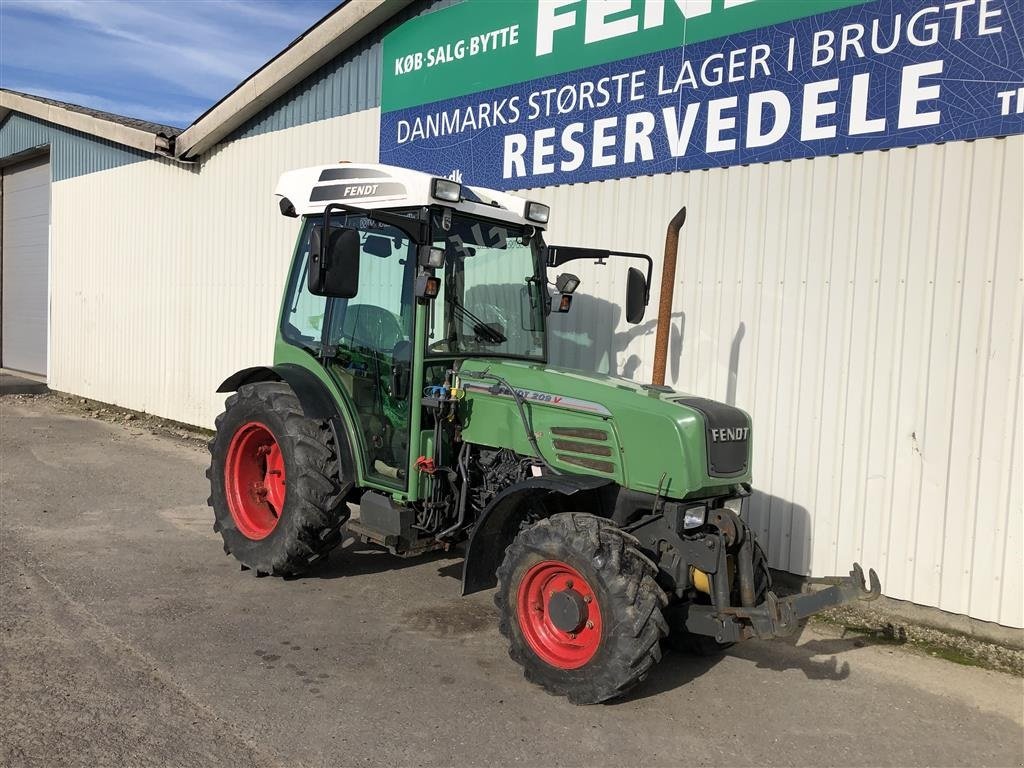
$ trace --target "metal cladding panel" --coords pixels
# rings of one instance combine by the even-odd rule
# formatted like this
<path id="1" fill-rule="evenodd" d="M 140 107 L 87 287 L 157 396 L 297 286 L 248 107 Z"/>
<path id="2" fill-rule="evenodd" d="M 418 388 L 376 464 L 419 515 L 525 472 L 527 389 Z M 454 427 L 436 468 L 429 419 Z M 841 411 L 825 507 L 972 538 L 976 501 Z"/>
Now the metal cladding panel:
<path id="1" fill-rule="evenodd" d="M 161 162 L 136 163 L 55 183 L 52 188 L 51 388 L 210 428 L 225 399 L 214 391 L 223 379 L 240 368 L 271 362 L 282 289 L 301 222 L 281 216 L 272 192 L 281 171 L 335 160 L 376 161 L 378 113 L 376 109 L 225 144 L 204 158 L 203 169 Z"/>
<path id="2" fill-rule="evenodd" d="M 25 115 L 12 113 L 0 126 L 0 162 L 9 157 L 38 148 L 49 147 L 53 181 L 58 181 L 86 174 L 109 169 L 153 158 L 150 154 L 116 144 L 100 138 L 62 127 Z"/>
<path id="3" fill-rule="evenodd" d="M 230 136 L 229 141 L 281 130 L 372 108 L 379 107 L 381 96 L 381 39 L 396 27 L 410 18 L 455 4 L 461 0 L 418 0 L 354 46 L 323 66 L 279 99 L 269 105 Z"/>
<path id="4" fill-rule="evenodd" d="M 540 189 L 525 194 L 553 206 L 548 241 L 652 253 L 658 263 L 647 321 L 632 327 L 623 321 L 625 265 L 570 265 L 584 279 L 569 315 L 553 315 L 552 361 L 584 369 L 610 371 L 646 381 L 651 375 L 660 266 L 667 222 L 681 204 L 690 216 L 682 232 L 669 352 L 668 383 L 684 391 L 732 403 L 752 414 L 754 493 L 748 512 L 774 567 L 801 574 L 844 574 L 855 560 L 879 570 L 886 595 L 1013 627 L 1024 627 L 1021 455 L 1021 380 L 1024 292 L 1022 285 L 1024 136 Z"/>
<path id="5" fill-rule="evenodd" d="M 364 110 L 380 105 L 380 68 L 381 60 L 379 40 L 370 39 L 347 51 L 321 68 L 281 98 L 263 110 L 232 135 L 230 140 L 245 138 Z"/>

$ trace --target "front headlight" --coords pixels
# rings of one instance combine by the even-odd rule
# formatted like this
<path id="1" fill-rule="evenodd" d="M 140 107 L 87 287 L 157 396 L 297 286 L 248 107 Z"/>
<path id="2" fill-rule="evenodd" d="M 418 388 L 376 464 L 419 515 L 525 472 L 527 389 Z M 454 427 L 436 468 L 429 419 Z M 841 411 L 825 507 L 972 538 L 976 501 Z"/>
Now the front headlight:
<path id="1" fill-rule="evenodd" d="M 683 526 L 684 530 L 697 528 L 705 524 L 706 516 L 706 507 L 703 505 L 689 507 L 684 511 L 683 522 Z"/>
<path id="2" fill-rule="evenodd" d="M 738 515 L 742 514 L 743 497 L 730 498 L 724 502 L 723 506 Z"/>

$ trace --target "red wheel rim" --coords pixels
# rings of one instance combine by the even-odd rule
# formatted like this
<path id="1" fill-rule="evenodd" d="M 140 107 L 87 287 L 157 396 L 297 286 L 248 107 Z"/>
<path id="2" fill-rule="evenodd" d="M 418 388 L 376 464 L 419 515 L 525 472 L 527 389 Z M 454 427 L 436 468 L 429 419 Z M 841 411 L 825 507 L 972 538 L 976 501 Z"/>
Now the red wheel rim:
<path id="1" fill-rule="evenodd" d="M 601 643 L 602 625 L 601 614 L 596 595 L 590 585 L 577 570 L 560 561 L 548 560 L 532 566 L 523 577 L 518 589 L 517 608 L 518 621 L 524 637 L 534 652 L 545 662 L 559 669 L 575 669 L 583 666 L 593 658 Z M 565 605 L 571 605 L 572 619 L 567 621 L 564 612 Z M 552 608 L 557 608 L 559 603 L 564 608 L 559 617 L 553 616 Z"/>
<path id="2" fill-rule="evenodd" d="M 250 422 L 239 428 L 231 439 L 225 464 L 225 487 L 229 511 L 239 531 L 248 538 L 255 540 L 263 539 L 273 531 L 277 524 L 284 505 L 286 490 L 285 464 L 280 447 L 270 430 L 260 422 Z"/>

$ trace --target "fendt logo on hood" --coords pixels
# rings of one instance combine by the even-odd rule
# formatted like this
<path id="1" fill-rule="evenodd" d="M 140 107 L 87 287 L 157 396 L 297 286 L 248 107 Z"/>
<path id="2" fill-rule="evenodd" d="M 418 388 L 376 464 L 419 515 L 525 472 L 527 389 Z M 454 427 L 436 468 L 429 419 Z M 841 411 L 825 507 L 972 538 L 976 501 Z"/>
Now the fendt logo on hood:
<path id="1" fill-rule="evenodd" d="M 738 428 L 714 428 L 710 430 L 712 441 L 717 443 L 726 442 L 735 442 L 747 440 L 749 432 L 749 427 L 742 427 Z"/>

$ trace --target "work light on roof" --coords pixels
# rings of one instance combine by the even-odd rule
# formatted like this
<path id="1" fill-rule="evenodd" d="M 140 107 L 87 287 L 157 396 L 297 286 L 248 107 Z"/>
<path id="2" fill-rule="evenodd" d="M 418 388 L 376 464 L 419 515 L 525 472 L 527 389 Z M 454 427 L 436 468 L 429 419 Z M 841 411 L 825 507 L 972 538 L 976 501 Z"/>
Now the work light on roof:
<path id="1" fill-rule="evenodd" d="M 543 224 L 548 223 L 550 210 L 549 206 L 535 202 L 527 202 L 525 209 L 525 218 L 531 221 Z"/>
<path id="2" fill-rule="evenodd" d="M 458 203 L 462 197 L 462 192 L 461 185 L 457 182 L 447 179 L 435 178 L 432 183 L 432 195 L 435 199 L 447 202 Z"/>

